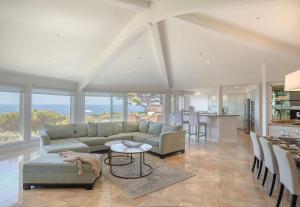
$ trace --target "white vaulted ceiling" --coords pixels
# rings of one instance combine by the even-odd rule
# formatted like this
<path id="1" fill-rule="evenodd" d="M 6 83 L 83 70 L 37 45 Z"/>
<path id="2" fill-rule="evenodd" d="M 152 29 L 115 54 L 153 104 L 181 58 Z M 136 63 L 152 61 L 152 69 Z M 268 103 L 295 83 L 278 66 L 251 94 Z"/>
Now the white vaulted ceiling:
<path id="1" fill-rule="evenodd" d="M 0 5 L 0 69 L 75 81 L 84 88 L 90 84 L 121 87 L 127 86 L 132 87 L 144 86 L 150 88 L 185 90 L 213 87 L 217 85 L 247 84 L 259 82 L 261 78 L 262 64 L 266 64 L 268 81 L 282 81 L 285 74 L 300 68 L 300 0 L 155 0 L 151 1 L 139 0 L 23 0 L 1 0 Z"/>

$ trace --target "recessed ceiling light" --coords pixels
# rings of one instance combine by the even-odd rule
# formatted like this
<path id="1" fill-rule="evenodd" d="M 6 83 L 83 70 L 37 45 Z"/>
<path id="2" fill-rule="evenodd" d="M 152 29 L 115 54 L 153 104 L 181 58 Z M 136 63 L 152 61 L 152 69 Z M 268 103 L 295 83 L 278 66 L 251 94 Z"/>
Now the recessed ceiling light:
<path id="1" fill-rule="evenodd" d="M 55 59 L 54 58 L 53 63 L 58 63 L 58 61 L 59 60 Z"/>
<path id="2" fill-rule="evenodd" d="M 138 59 L 142 59 L 141 55 L 140 57 L 139 55 Z"/>
<path id="3" fill-rule="evenodd" d="M 60 34 L 56 34 L 56 37 L 59 38 L 60 38 Z"/>
<path id="4" fill-rule="evenodd" d="M 209 64 L 211 63 L 210 60 L 207 60 L 206 63 Z"/>
<path id="5" fill-rule="evenodd" d="M 238 86 L 236 86 L 233 88 L 237 89 L 240 87 Z"/>
<path id="6" fill-rule="evenodd" d="M 258 16 L 255 18 L 258 20 L 260 20 L 260 17 Z"/>
<path id="7" fill-rule="evenodd" d="M 128 73 L 130 73 L 132 71 L 128 69 L 128 70 L 125 71 Z"/>
<path id="8" fill-rule="evenodd" d="M 200 53 L 198 54 L 201 56 L 204 54 Z"/>

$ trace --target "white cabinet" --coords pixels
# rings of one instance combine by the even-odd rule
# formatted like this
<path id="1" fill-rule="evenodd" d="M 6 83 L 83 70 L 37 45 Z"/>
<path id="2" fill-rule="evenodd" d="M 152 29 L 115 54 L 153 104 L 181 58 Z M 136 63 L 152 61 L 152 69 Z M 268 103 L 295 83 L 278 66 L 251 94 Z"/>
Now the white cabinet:
<path id="1" fill-rule="evenodd" d="M 240 129 L 244 129 L 244 123 L 245 105 L 245 98 L 246 98 L 245 94 L 229 94 L 223 96 L 223 106 L 228 108 L 228 114 L 230 114 L 239 115 L 237 119 L 237 127 Z"/>

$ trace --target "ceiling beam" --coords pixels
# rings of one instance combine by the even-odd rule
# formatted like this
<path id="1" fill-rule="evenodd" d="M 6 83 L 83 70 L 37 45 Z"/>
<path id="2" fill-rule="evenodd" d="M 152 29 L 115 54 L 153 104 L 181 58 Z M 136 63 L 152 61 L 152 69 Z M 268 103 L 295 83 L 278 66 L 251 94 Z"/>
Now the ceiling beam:
<path id="1" fill-rule="evenodd" d="M 138 34 L 142 31 L 146 29 L 149 23 L 154 24 L 167 18 L 179 15 L 181 15 L 193 12 L 197 12 L 204 8 L 220 7 L 224 7 L 229 6 L 233 4 L 248 4 L 267 1 L 274 1 L 272 0 L 200 0 L 165 0 L 161 1 L 156 1 L 152 2 L 150 8 L 136 14 L 128 23 L 119 34 L 94 62 L 86 69 L 84 74 L 78 85 L 78 89 L 81 90 L 85 88 L 93 79 L 104 71 L 106 66 L 108 62 Z M 110 1 L 112 0 L 105 0 Z"/>
<path id="2" fill-rule="evenodd" d="M 166 57 L 167 59 L 165 48 L 163 47 L 162 40 L 160 33 L 160 31 L 158 27 L 158 23 L 156 24 L 150 24 L 149 27 L 150 32 L 152 37 L 152 41 L 154 49 L 160 68 L 160 73 L 165 87 L 169 89 L 173 88 L 172 87 L 170 73 L 170 71 L 167 65 L 167 62 Z"/>
<path id="3" fill-rule="evenodd" d="M 101 0 L 102 2 L 110 5 L 119 7 L 136 11 L 142 11 L 146 9 L 149 9 L 150 5 L 150 2 L 143 0 Z"/>
<path id="4" fill-rule="evenodd" d="M 196 13 L 198 14 L 187 14 L 175 17 L 177 18 L 190 23 L 198 25 L 202 27 L 216 32 L 224 36 L 233 40 L 238 41 L 251 47 L 262 50 L 277 55 L 293 60 L 300 60 L 300 47 L 283 42 L 264 35 L 230 23 L 211 17 L 207 15 Z"/>

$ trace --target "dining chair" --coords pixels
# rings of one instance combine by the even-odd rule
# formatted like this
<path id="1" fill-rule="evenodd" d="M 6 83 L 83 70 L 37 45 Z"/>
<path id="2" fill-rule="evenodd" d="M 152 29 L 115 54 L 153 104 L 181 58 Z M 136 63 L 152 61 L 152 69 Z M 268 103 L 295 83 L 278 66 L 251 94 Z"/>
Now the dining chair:
<path id="1" fill-rule="evenodd" d="M 169 115 L 168 113 L 167 122 L 170 126 L 171 125 L 175 125 L 175 117 L 174 113 L 170 113 Z"/>
<path id="2" fill-rule="evenodd" d="M 205 122 L 201 122 L 198 114 L 199 113 L 193 112 L 189 114 L 189 139 L 191 135 L 195 135 L 199 142 L 200 138 L 201 137 L 205 136 L 205 141 L 206 143 L 207 131 L 207 127 Z M 201 127 L 204 127 L 204 133 L 202 130 L 201 132 Z M 193 134 L 193 130 L 194 128 L 194 132 Z"/>
<path id="3" fill-rule="evenodd" d="M 292 195 L 291 200 L 290 207 L 295 207 L 296 205 L 297 200 L 297 196 L 300 195 L 300 182 L 295 160 L 289 152 L 281 148 L 277 145 L 274 145 L 273 148 L 278 164 L 280 177 L 280 189 L 277 202 L 276 207 L 279 207 L 280 205 L 284 189 L 285 186 L 291 194 Z"/>
<path id="4" fill-rule="evenodd" d="M 276 178 L 279 172 L 277 160 L 275 156 L 274 151 L 272 146 L 272 142 L 268 141 L 266 138 L 262 137 L 259 138 L 262 148 L 262 149 L 264 156 L 264 160 L 265 170 L 262 184 L 264 187 L 267 177 L 269 170 L 272 174 L 272 182 L 269 193 L 269 196 L 272 196 L 273 190 L 276 182 Z"/>
<path id="5" fill-rule="evenodd" d="M 184 129 L 184 126 L 187 126 L 189 123 L 189 121 L 184 120 L 183 113 L 184 112 L 175 112 L 174 115 L 175 125 L 182 125 Z M 186 129 L 186 133 L 189 133 L 188 129 L 187 131 Z"/>
<path id="6" fill-rule="evenodd" d="M 254 172 L 255 165 L 257 164 L 257 166 L 259 169 L 257 177 L 258 180 L 260 178 L 261 170 L 262 172 L 262 167 L 264 159 L 264 156 L 260 142 L 256 134 L 257 133 L 255 133 L 251 131 L 250 134 L 251 139 L 252 141 L 254 157 L 252 169 L 252 172 Z"/>

